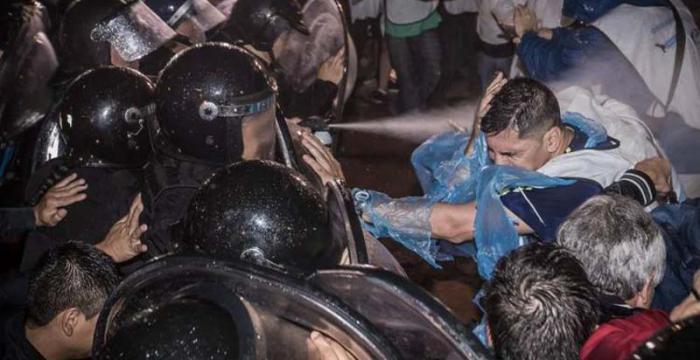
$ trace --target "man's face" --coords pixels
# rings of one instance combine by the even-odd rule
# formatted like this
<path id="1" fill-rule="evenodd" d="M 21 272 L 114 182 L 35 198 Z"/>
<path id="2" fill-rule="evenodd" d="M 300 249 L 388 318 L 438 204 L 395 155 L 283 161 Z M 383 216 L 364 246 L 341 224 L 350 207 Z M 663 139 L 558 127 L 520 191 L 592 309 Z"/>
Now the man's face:
<path id="1" fill-rule="evenodd" d="M 543 141 L 543 137 L 536 135 L 531 138 L 520 138 L 518 133 L 509 127 L 495 135 L 488 135 L 486 138 L 489 156 L 496 165 L 509 165 L 533 171 L 538 169 L 551 159 L 551 153 L 547 151 Z"/>

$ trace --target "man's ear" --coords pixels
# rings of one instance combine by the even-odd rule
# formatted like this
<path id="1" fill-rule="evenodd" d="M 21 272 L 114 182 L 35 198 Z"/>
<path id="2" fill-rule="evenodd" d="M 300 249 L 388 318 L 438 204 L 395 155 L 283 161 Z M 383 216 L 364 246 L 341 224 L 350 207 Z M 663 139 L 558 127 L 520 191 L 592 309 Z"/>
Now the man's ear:
<path id="1" fill-rule="evenodd" d="M 490 327 L 487 322 L 485 325 L 485 329 L 487 342 L 487 345 L 492 348 L 493 346 L 493 340 Z"/>
<path id="2" fill-rule="evenodd" d="M 60 328 L 63 333 L 66 337 L 72 336 L 76 329 L 78 325 L 79 319 L 82 313 L 76 308 L 70 308 L 63 311 L 59 314 Z"/>
<path id="3" fill-rule="evenodd" d="M 652 285 L 652 280 L 654 276 L 653 273 L 652 275 L 648 277 L 644 285 L 640 294 L 640 300 L 643 305 L 644 308 L 648 308 L 650 306 L 653 299 L 654 293 L 654 288 Z"/>
<path id="4" fill-rule="evenodd" d="M 555 153 L 560 147 L 561 143 L 564 139 L 563 138 L 563 132 L 561 128 L 557 126 L 554 126 L 545 133 L 543 139 L 543 145 L 545 146 L 545 150 L 550 153 Z"/>

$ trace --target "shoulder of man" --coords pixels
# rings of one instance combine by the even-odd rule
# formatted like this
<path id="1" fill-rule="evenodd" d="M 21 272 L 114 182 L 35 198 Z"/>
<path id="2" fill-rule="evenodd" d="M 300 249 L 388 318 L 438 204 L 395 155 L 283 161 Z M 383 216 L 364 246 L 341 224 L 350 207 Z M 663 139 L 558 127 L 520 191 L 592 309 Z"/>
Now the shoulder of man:
<path id="1" fill-rule="evenodd" d="M 557 230 L 559 226 L 571 212 L 591 197 L 599 194 L 602 190 L 601 186 L 594 181 L 579 177 L 573 184 L 544 188 L 520 188 L 500 196 L 504 206 L 520 219 L 526 223 L 542 241 L 551 242 L 555 240 Z"/>

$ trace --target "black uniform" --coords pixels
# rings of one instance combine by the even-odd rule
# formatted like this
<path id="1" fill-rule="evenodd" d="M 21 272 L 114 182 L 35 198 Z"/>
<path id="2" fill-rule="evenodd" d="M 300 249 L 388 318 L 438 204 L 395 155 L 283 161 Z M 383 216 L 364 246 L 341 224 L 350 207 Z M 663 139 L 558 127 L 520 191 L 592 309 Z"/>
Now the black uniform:
<path id="1" fill-rule="evenodd" d="M 23 207 L 21 208 L 0 208 L 0 243 L 5 236 L 17 234 L 34 229 L 35 225 L 35 216 L 32 207 Z"/>
<path id="2" fill-rule="evenodd" d="M 149 122 L 149 134 L 155 150 L 145 168 L 142 190 L 144 205 L 144 220 L 150 227 L 146 235 L 146 242 L 154 255 L 170 253 L 175 250 L 179 235 L 175 225 L 183 219 L 191 198 L 204 181 L 221 167 L 241 160 L 248 142 L 265 138 L 273 138 L 272 143 L 264 145 L 272 147 L 261 154 L 274 154 L 276 133 L 275 122 L 276 86 L 273 79 L 264 71 L 264 64 L 242 48 L 222 43 L 206 43 L 189 48 L 176 55 L 161 73 L 156 88 L 156 107 L 157 121 Z M 247 138 L 244 132 L 245 124 L 253 125 L 263 123 L 262 129 Z"/>
<path id="3" fill-rule="evenodd" d="M 24 319 L 24 312 L 16 312 L 3 319 L 0 325 L 0 360 L 43 360 L 44 358 L 31 344 L 27 339 L 25 334 Z"/>
<path id="4" fill-rule="evenodd" d="M 68 88 L 57 111 L 60 133 L 66 140 L 68 152 L 65 156 L 48 162 L 34 174 L 26 191 L 27 202 L 34 205 L 54 183 L 74 172 L 88 184 L 85 200 L 67 206 L 68 215 L 55 227 L 38 229 L 29 235 L 20 269 L 31 269 L 46 251 L 71 239 L 93 244 L 100 242 L 107 234 L 113 224 L 128 213 L 131 204 L 139 190 L 139 173 L 151 150 L 145 125 L 146 120 L 153 112 L 153 85 L 144 75 L 128 68 L 104 67 L 85 72 L 72 82 Z"/>
<path id="5" fill-rule="evenodd" d="M 154 256 L 171 253 L 176 250 L 181 239 L 181 232 L 177 225 L 184 217 L 191 199 L 201 185 L 217 168 L 193 162 L 179 161 L 162 156 L 153 155 L 144 170 L 144 175 L 140 183 L 144 205 L 144 211 L 142 215 L 142 221 L 150 226 L 145 236 L 145 242 L 149 248 L 149 255 Z"/>
<path id="6" fill-rule="evenodd" d="M 324 1 L 306 5 L 305 12 L 297 1 L 279 0 L 239 0 L 234 5 L 229 19 L 216 36 L 223 41 L 249 45 L 260 51 L 268 52 L 272 58 L 272 64 L 279 87 L 279 102 L 284 115 L 289 118 L 295 117 L 306 118 L 311 116 L 328 117 L 333 111 L 333 103 L 339 91 L 338 86 L 332 82 L 315 78 L 319 68 L 323 62 L 345 47 L 345 34 L 343 21 L 338 5 L 333 1 Z M 273 43 L 284 35 L 285 45 L 278 55 L 272 53 Z"/>
<path id="7" fill-rule="evenodd" d="M 24 253 L 21 265 L 21 270 L 28 270 L 33 268 L 44 253 L 55 247 L 72 240 L 93 244 L 99 243 L 106 235 L 114 223 L 127 214 L 133 199 L 140 191 L 139 184 L 140 170 L 81 167 L 73 169 L 67 173 L 59 170 L 64 160 L 59 158 L 48 163 L 36 173 L 31 180 L 27 193 L 32 198 L 36 199 L 41 192 L 38 188 L 52 178 L 54 173 L 58 173 L 64 176 L 74 172 L 88 184 L 86 192 L 87 198 L 83 201 L 75 203 L 66 207 L 68 213 L 66 217 L 54 227 L 40 227 L 30 233 L 27 237 Z"/>

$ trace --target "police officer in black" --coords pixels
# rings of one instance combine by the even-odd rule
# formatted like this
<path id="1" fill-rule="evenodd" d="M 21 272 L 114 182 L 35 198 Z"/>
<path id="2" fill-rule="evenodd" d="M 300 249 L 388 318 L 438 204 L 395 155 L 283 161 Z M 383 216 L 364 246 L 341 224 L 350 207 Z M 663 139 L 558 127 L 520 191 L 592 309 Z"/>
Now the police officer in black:
<path id="1" fill-rule="evenodd" d="M 276 86 L 274 80 L 265 72 L 265 64 L 242 48 L 224 43 L 204 43 L 192 47 L 176 55 L 161 73 L 156 86 L 156 108 L 157 120 L 150 122 L 148 128 L 154 150 L 145 169 L 145 176 L 142 188 L 145 209 L 144 220 L 149 226 L 146 242 L 153 256 L 174 252 L 179 232 L 175 225 L 183 219 L 191 198 L 200 185 L 219 168 L 246 159 L 279 159 L 278 132 L 287 131 L 276 119 Z"/>
<path id="2" fill-rule="evenodd" d="M 296 0 L 238 0 L 234 5 L 228 21 L 220 29 L 216 37 L 224 41 L 243 45 L 252 50 L 269 64 L 279 85 L 279 102 L 284 114 L 288 118 L 298 117 L 305 118 L 312 116 L 327 117 L 332 113 L 334 100 L 338 94 L 338 85 L 343 76 L 344 54 L 342 49 L 345 43 L 342 19 L 339 12 L 328 17 L 337 22 L 336 28 L 341 30 L 336 38 L 331 34 L 326 34 L 325 40 L 334 37 L 330 42 L 332 49 L 326 49 L 328 41 L 318 41 L 320 47 L 307 48 L 306 43 L 316 41 L 305 24 L 301 6 Z M 331 55 L 339 54 L 328 59 L 319 59 L 327 52 Z M 326 71 L 320 71 L 321 77 L 316 78 L 319 66 Z M 306 53 L 313 49 L 314 54 Z M 308 80 L 309 74 L 312 79 Z"/>
<path id="3" fill-rule="evenodd" d="M 50 228 L 41 228 L 29 234 L 25 248 L 21 269 L 31 269 L 42 254 L 51 248 L 71 240 L 95 244 L 104 239 L 112 225 L 128 213 L 133 200 L 139 192 L 140 169 L 147 160 L 150 149 L 146 126 L 147 119 L 152 116 L 154 111 L 153 96 L 154 86 L 148 78 L 134 70 L 126 68 L 106 67 L 87 71 L 79 76 L 69 87 L 60 104 L 58 114 L 60 131 L 68 146 L 68 154 L 45 163 L 31 178 L 25 194 L 30 204 L 35 204 L 51 186 L 67 174 L 75 173 L 87 183 L 86 200 L 66 206 L 67 215 L 57 226 Z"/>
<path id="4" fill-rule="evenodd" d="M 333 236 L 330 226 L 328 209 L 319 191 L 311 185 L 305 177 L 295 170 L 271 161 L 243 161 L 220 170 L 206 182 L 193 198 L 184 222 L 185 234 L 182 242 L 198 253 L 233 261 L 246 260 L 276 269 L 310 273 L 321 268 L 330 268 L 339 264 L 343 253 L 347 254 L 345 239 Z"/>

